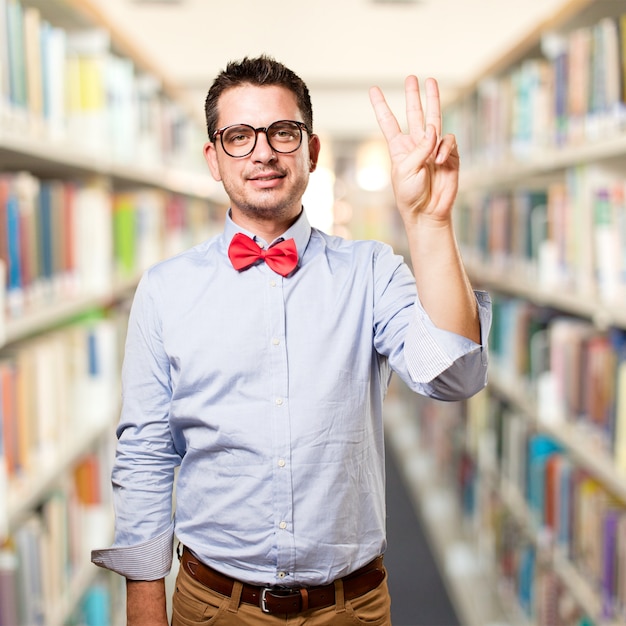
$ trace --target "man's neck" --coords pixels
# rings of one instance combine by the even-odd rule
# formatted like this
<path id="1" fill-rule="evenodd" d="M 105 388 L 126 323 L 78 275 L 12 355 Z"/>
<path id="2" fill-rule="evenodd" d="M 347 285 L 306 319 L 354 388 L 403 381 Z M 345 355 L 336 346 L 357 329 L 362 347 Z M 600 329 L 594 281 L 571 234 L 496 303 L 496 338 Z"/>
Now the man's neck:
<path id="1" fill-rule="evenodd" d="M 252 217 L 231 209 L 231 218 L 234 223 L 252 233 L 266 242 L 270 243 L 282 235 L 296 222 L 300 215 L 300 210 L 297 215 L 292 216 L 287 219 L 265 219 Z"/>

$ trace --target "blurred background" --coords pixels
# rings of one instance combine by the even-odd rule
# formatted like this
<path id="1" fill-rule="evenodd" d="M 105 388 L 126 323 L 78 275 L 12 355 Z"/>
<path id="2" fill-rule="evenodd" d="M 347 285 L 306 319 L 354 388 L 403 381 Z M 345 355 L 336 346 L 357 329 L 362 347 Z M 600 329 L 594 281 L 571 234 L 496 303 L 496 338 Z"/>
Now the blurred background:
<path id="1" fill-rule="evenodd" d="M 626 91 L 626 0 L 245 0 L 0 0 L 0 626 L 117 626 L 124 623 L 124 582 L 90 564 L 90 549 L 109 545 L 112 534 L 110 473 L 120 401 L 119 377 L 128 312 L 137 282 L 147 267 L 220 232 L 228 205 L 221 186 L 212 180 L 203 158 L 205 95 L 214 77 L 230 60 L 265 53 L 288 65 L 309 84 L 322 152 L 304 201 L 311 223 L 332 234 L 386 241 L 406 255 L 405 237 L 392 198 L 387 150 L 369 101 L 368 88 L 379 85 L 401 124 L 405 124 L 403 79 L 410 74 L 438 79 L 444 110 L 444 131 L 456 133 L 461 156 L 460 189 L 454 212 L 458 243 L 473 284 L 490 292 L 494 307 L 488 388 L 467 402 L 442 403 L 407 394 L 394 379 L 386 401 L 389 566 L 394 626 L 611 626 L 626 624 Z"/>

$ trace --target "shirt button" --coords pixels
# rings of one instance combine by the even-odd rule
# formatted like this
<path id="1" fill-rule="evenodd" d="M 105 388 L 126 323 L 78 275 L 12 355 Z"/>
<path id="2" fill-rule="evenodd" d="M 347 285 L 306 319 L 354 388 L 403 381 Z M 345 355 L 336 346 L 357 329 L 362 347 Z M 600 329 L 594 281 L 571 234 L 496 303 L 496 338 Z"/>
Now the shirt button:
<path id="1" fill-rule="evenodd" d="M 274 338 L 273 340 L 272 338 L 272 343 L 274 346 L 278 346 L 280 344 L 280 340 L 278 338 Z"/>
<path id="2" fill-rule="evenodd" d="M 283 530 L 287 528 L 287 523 L 285 521 L 281 521 L 279 525 L 279 528 Z"/>
<path id="3" fill-rule="evenodd" d="M 271 280 L 269 284 L 270 284 L 271 287 L 275 287 L 276 285 L 276 281 L 272 280 Z"/>
<path id="4" fill-rule="evenodd" d="M 283 404 L 283 399 L 281 398 L 276 398 L 275 403 L 280 406 L 281 405 Z"/>
<path id="5" fill-rule="evenodd" d="M 283 459 L 280 459 L 278 462 L 279 467 L 285 467 L 286 463 L 287 462 Z"/>
<path id="6" fill-rule="evenodd" d="M 285 578 L 287 574 L 284 572 L 282 571 L 278 573 L 278 578 L 283 579 Z"/>

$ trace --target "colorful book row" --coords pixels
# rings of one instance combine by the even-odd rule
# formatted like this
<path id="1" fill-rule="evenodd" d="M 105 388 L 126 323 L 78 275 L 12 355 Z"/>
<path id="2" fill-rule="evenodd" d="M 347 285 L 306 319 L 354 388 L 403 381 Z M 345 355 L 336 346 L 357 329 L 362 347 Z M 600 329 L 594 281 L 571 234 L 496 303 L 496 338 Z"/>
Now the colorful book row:
<path id="1" fill-rule="evenodd" d="M 572 592 L 555 571 L 544 561 L 541 552 L 520 525 L 518 521 L 495 496 L 488 509 L 491 523 L 490 532 L 495 536 L 493 554 L 498 573 L 500 597 L 510 613 L 516 617 L 520 612 L 524 617 L 518 622 L 532 624 L 536 626 L 598 626 L 606 622 L 593 619 L 587 615 Z"/>
<path id="2" fill-rule="evenodd" d="M 547 497 L 548 490 L 543 487 L 541 462 L 549 450 L 559 449 L 555 443 L 532 433 L 527 418 L 517 416 L 485 391 L 464 403 L 445 403 L 419 398 L 417 416 L 420 426 L 420 443 L 434 464 L 438 477 L 447 476 L 455 487 L 466 527 L 475 531 L 476 547 L 486 571 L 492 571 L 494 582 L 506 613 L 510 614 L 511 623 L 538 626 L 598 626 L 615 623 L 603 617 L 601 594 L 594 577 L 564 556 L 560 559 L 577 572 L 575 582 L 563 574 L 563 568 L 553 554 L 555 542 L 544 520 L 544 509 L 537 504 Z M 579 579 L 592 598 L 591 603 L 579 596 Z M 592 534 L 587 539 L 600 541 L 600 534 Z M 528 456 L 538 459 L 531 463 Z"/>
<path id="3" fill-rule="evenodd" d="M 537 534 L 552 541 L 558 553 L 573 563 L 579 573 L 599 595 L 599 614 L 596 618 L 608 622 L 626 618 L 626 519 L 626 504 L 616 499 L 599 483 L 572 462 L 556 442 L 542 435 L 530 434 L 520 441 L 516 439 L 521 429 L 515 426 L 511 429 L 508 416 L 504 415 L 503 434 L 509 456 L 505 463 L 518 452 L 521 463 L 526 468 L 525 485 L 515 485 L 524 494 Z"/>
<path id="4" fill-rule="evenodd" d="M 512 270 L 520 280 L 546 290 L 553 289 L 596 298 L 605 305 L 617 305 L 626 298 L 626 178 L 596 166 L 585 165 L 568 169 L 563 181 L 554 182 L 544 188 L 515 190 L 473 195 L 464 199 L 457 209 L 461 244 L 465 255 L 479 263 L 488 264 L 497 273 L 508 276 Z"/>
<path id="5" fill-rule="evenodd" d="M 493 538 L 492 552 L 503 553 L 496 544 L 503 539 L 503 529 L 494 527 L 502 514 L 515 520 L 516 536 L 523 538 L 525 567 L 517 559 L 523 557 L 515 551 L 516 567 L 511 567 L 511 555 L 500 560 L 517 592 L 517 598 L 527 615 L 542 624 L 538 607 L 546 600 L 545 590 L 540 591 L 534 579 L 536 573 L 534 559 L 545 569 L 554 571 L 558 580 L 555 590 L 560 589 L 576 596 L 574 606 L 602 624 L 619 623 L 626 615 L 626 504 L 612 495 L 596 480 L 572 460 L 557 441 L 536 432 L 525 416 L 519 414 L 500 399 L 486 391 L 467 403 L 468 430 L 474 443 L 462 457 L 464 464 L 472 467 L 472 471 L 465 471 L 460 486 L 461 492 L 472 491 L 472 506 L 465 513 L 474 518 L 484 535 Z"/>
<path id="6" fill-rule="evenodd" d="M 99 625 L 111 623 L 107 588 L 93 576 L 84 574 L 93 567 L 89 562 L 90 550 L 109 541 L 111 511 L 106 496 L 110 491 L 103 483 L 110 465 L 103 454 L 87 453 L 66 476 L 60 477 L 55 487 L 36 510 L 24 521 L 0 547 L 0 626 L 32 626 L 36 624 L 77 623 Z M 83 599 L 76 610 L 66 609 L 80 599 L 71 597 L 79 578 L 94 579 L 93 585 L 87 585 Z"/>
<path id="7" fill-rule="evenodd" d="M 563 315 L 556 311 L 538 306 L 523 300 L 494 295 L 494 323 L 490 338 L 492 354 L 498 369 L 498 375 L 508 384 L 527 389 L 534 402 L 537 416 L 540 421 L 551 424 L 572 424 L 578 427 L 598 454 L 607 454 L 614 462 L 616 471 L 626 476 L 626 330 L 617 328 L 600 330 L 589 321 Z"/>
<path id="8" fill-rule="evenodd" d="M 611 136 L 624 129 L 626 121 L 626 98 L 624 89 L 626 70 L 626 16 L 618 13 L 604 17 L 591 25 L 579 26 L 568 32 L 544 34 L 540 53 L 525 59 L 505 73 L 483 80 L 472 93 L 446 111 L 448 130 L 456 133 L 464 163 L 470 167 L 533 158 L 548 148 L 577 145 L 592 140 Z"/>
<path id="9" fill-rule="evenodd" d="M 55 180 L 39 180 L 27 172 L 0 175 L 0 267 L 5 266 L 4 282 L 6 286 L 6 318 L 17 318 L 41 309 L 50 304 L 84 296 L 109 294 L 117 281 L 137 277 L 143 269 L 163 258 L 172 255 L 213 234 L 215 217 L 210 202 L 155 189 L 142 189 L 131 192 L 114 193 L 103 183 L 78 183 Z"/>
<path id="10" fill-rule="evenodd" d="M 205 140 L 203 128 L 181 106 L 163 94 L 159 80 L 140 71 L 130 59 L 114 53 L 108 33 L 102 29 L 79 30 L 50 22 L 40 9 L 20 0 L 0 0 L 0 126 L 8 129 L 21 128 L 35 137 L 46 136 L 112 158 L 114 162 L 151 167 L 162 165 L 197 171 L 203 168 L 201 153 L 198 148 Z M 59 15 L 52 5 L 48 10 L 52 19 Z"/>
<path id="11" fill-rule="evenodd" d="M 124 326 L 124 315 L 105 317 L 97 312 L 74 323 L 10 346 L 0 354 L 0 472 L 10 491 L 13 483 L 28 485 L 29 478 L 46 468 L 54 466 L 60 453 L 81 434 L 88 434 L 113 419 L 119 404 L 119 387 L 120 347 Z"/>

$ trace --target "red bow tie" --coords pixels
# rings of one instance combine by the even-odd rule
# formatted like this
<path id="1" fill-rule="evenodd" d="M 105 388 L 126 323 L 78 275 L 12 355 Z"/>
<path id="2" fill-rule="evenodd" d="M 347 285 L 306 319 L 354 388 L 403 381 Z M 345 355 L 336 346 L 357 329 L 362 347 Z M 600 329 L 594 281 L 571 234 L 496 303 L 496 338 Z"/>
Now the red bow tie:
<path id="1" fill-rule="evenodd" d="M 262 249 L 255 241 L 242 233 L 236 233 L 231 241 L 228 251 L 228 255 L 234 268 L 239 271 L 245 270 L 262 259 L 275 272 L 283 276 L 287 276 L 293 272 L 297 266 L 298 260 L 297 248 L 293 239 L 284 240 L 266 249 Z"/>

